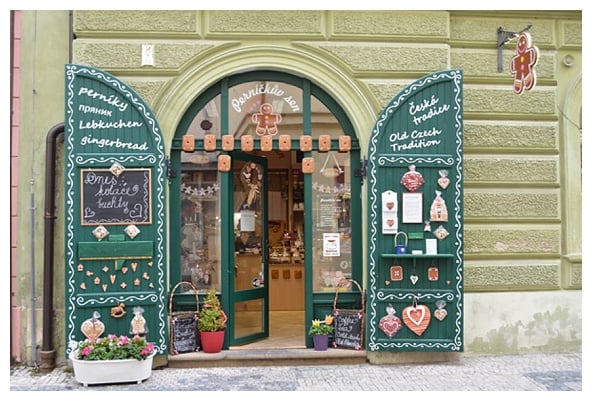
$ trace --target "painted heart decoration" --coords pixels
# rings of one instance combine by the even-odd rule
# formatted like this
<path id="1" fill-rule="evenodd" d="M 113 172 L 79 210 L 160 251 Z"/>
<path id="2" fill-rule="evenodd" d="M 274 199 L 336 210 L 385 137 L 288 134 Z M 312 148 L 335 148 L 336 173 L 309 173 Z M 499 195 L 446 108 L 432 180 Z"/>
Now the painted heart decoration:
<path id="1" fill-rule="evenodd" d="M 390 316 L 388 315 L 381 318 L 379 322 L 379 328 L 390 338 L 397 334 L 400 330 L 402 326 L 401 321 L 397 316 Z"/>
<path id="2" fill-rule="evenodd" d="M 394 202 L 388 202 L 387 201 L 386 206 L 388 210 L 392 210 L 394 206 Z"/>
<path id="3" fill-rule="evenodd" d="M 387 221 L 387 225 L 390 227 L 392 227 L 394 224 L 394 220 L 392 219 L 388 219 Z"/>
<path id="4" fill-rule="evenodd" d="M 402 313 L 403 321 L 408 328 L 412 331 L 419 336 L 421 336 L 427 328 L 430 322 L 431 313 L 428 307 L 424 305 L 412 305 L 404 308 Z"/>

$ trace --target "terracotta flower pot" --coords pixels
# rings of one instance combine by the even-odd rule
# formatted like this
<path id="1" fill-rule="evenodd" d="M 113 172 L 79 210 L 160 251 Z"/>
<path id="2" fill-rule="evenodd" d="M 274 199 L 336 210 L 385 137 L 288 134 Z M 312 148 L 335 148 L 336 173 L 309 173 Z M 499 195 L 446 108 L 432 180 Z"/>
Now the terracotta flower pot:
<path id="1" fill-rule="evenodd" d="M 216 353 L 221 351 L 223 346 L 225 332 L 222 329 L 221 331 L 211 332 L 200 332 L 201 346 L 205 353 Z"/>

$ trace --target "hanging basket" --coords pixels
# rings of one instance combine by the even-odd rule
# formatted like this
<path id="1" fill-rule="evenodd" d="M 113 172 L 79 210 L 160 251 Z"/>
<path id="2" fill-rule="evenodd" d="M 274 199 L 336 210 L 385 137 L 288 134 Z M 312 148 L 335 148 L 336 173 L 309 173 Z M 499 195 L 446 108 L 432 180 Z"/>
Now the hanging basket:
<path id="1" fill-rule="evenodd" d="M 333 304 L 334 326 L 334 348 L 347 348 L 359 350 L 363 348 L 364 344 L 364 326 L 365 304 L 365 295 L 360 285 L 354 279 L 344 279 L 337 285 Z M 350 283 L 354 284 L 358 288 L 361 299 L 361 309 L 338 309 L 337 306 L 341 286 L 344 287 Z"/>
<path id="2" fill-rule="evenodd" d="M 199 303 L 198 290 L 191 282 L 181 281 L 175 285 L 171 291 L 169 298 L 169 316 L 170 338 L 170 353 L 174 355 L 179 353 L 196 352 L 200 350 L 200 337 L 198 329 L 199 311 Z M 175 291 L 182 285 L 186 285 L 190 287 L 195 294 L 196 308 L 194 311 L 173 311 L 173 298 Z"/>

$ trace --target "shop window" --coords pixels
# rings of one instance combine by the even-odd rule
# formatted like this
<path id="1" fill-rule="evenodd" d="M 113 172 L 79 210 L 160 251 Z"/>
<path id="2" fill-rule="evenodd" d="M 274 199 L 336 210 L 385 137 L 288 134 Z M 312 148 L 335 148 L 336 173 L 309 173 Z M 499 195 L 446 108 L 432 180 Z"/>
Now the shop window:
<path id="1" fill-rule="evenodd" d="M 215 152 L 196 151 L 191 153 L 182 153 L 181 200 L 181 280 L 190 281 L 201 291 L 212 287 L 220 290 L 221 279 L 220 264 L 220 185 Z"/>

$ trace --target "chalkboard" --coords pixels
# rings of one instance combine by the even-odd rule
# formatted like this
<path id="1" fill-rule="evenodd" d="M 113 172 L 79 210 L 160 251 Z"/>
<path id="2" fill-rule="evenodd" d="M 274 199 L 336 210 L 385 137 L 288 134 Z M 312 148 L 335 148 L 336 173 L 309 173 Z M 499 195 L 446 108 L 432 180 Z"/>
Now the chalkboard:
<path id="1" fill-rule="evenodd" d="M 200 345 L 198 327 L 198 321 L 197 314 L 187 317 L 173 317 L 171 320 L 170 331 L 171 329 L 171 353 L 174 354 L 199 351 Z"/>
<path id="2" fill-rule="evenodd" d="M 347 348 L 359 350 L 362 349 L 363 343 L 363 327 L 364 315 L 362 310 L 350 310 L 336 309 L 334 312 L 334 324 L 335 328 L 334 333 L 334 348 Z"/>
<path id="3" fill-rule="evenodd" d="M 82 225 L 109 224 L 151 224 L 151 169 L 126 169 L 117 176 L 108 169 L 88 169 L 81 171 L 81 209 Z"/>

